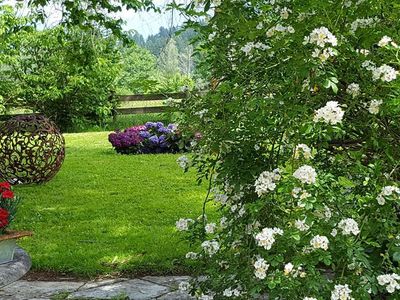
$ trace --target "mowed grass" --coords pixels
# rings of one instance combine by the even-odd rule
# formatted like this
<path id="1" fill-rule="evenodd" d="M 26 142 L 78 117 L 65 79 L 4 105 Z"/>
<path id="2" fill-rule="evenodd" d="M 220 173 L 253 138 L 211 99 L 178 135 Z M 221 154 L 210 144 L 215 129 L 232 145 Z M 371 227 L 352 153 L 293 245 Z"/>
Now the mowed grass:
<path id="1" fill-rule="evenodd" d="M 175 232 L 175 221 L 181 217 L 197 218 L 201 213 L 202 203 L 205 193 L 205 187 L 196 186 L 194 173 L 183 173 L 176 163 L 177 155 L 119 155 L 114 152 L 107 140 L 108 132 L 66 134 L 66 158 L 61 170 L 52 181 L 44 185 L 18 186 L 14 191 L 23 198 L 14 228 L 34 231 L 34 237 L 21 240 L 20 245 L 29 252 L 33 261 L 33 270 L 52 271 L 75 274 L 81 276 L 93 276 L 123 272 L 127 274 L 178 274 L 190 271 L 190 266 L 185 263 L 184 255 L 189 249 L 181 234 Z"/>

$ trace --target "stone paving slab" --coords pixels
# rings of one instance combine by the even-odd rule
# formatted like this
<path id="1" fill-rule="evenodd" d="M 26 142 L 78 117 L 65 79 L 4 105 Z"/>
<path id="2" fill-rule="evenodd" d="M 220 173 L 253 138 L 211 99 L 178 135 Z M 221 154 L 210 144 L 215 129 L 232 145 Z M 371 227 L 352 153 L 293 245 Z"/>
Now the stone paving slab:
<path id="1" fill-rule="evenodd" d="M 139 279 L 132 279 L 134 280 L 123 281 L 116 283 L 97 287 L 85 290 L 78 291 L 69 295 L 67 299 L 77 299 L 81 298 L 88 299 L 112 299 L 118 297 L 126 296 L 126 298 L 134 300 L 147 300 L 154 299 L 160 296 L 169 292 L 171 290 L 167 287 L 163 286 Z"/>
<path id="2" fill-rule="evenodd" d="M 110 279 L 100 280 L 90 281 L 85 283 L 77 290 L 79 291 L 84 290 L 101 287 L 103 286 L 115 284 L 123 281 L 127 281 L 129 279 L 125 278 L 119 278 L 117 279 Z"/>
<path id="3" fill-rule="evenodd" d="M 0 265 L 0 287 L 5 286 L 19 279 L 28 272 L 31 266 L 31 260 L 28 254 L 21 248 L 17 248 L 14 255 L 14 260 L 8 263 Z"/>
<path id="4" fill-rule="evenodd" d="M 55 282 L 33 281 L 28 281 L 20 280 L 0 289 L 0 299 L 15 300 L 47 299 L 55 295 L 62 293 L 70 293 L 76 291 L 85 283 L 81 282 Z"/>
<path id="5" fill-rule="evenodd" d="M 108 300 L 112 299 L 147 300 L 155 299 L 166 300 L 190 300 L 194 299 L 187 294 L 178 290 L 178 286 L 180 282 L 189 280 L 191 278 L 184 276 L 169 276 L 165 277 L 148 276 L 138 279 L 125 279 L 125 278 L 83 282 L 57 281 L 59 282 L 33 281 L 20 280 L 0 289 L 0 299 L 3 300 L 65 300 L 72 300 L 76 299 L 83 300 Z"/>
<path id="6" fill-rule="evenodd" d="M 185 281 L 189 281 L 191 277 L 187 276 L 166 276 L 168 277 L 160 276 L 147 276 L 142 278 L 144 280 L 152 282 L 157 284 L 166 286 L 171 287 L 177 289 L 179 285 L 180 282 Z"/>

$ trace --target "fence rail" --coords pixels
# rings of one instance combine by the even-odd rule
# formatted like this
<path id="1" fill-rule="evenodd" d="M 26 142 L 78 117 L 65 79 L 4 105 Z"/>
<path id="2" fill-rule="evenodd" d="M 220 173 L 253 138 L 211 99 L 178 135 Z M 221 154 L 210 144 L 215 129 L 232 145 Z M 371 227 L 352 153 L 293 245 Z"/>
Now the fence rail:
<path id="1" fill-rule="evenodd" d="M 119 102 L 128 102 L 132 101 L 136 102 L 155 101 L 160 100 L 175 99 L 185 99 L 187 96 L 187 94 L 182 92 L 182 93 L 148 94 L 124 95 L 119 96 Z M 147 107 L 123 108 L 116 108 L 113 114 L 114 118 L 119 114 L 135 114 L 156 113 L 160 113 L 165 112 L 165 106 L 151 106 Z"/>
<path id="2" fill-rule="evenodd" d="M 119 96 L 121 102 L 128 101 L 150 101 L 161 100 L 165 100 L 169 98 L 174 99 L 183 99 L 187 97 L 187 94 L 182 92 L 183 93 L 169 93 L 163 94 L 159 93 L 155 94 L 143 94 L 127 95 L 123 95 Z"/>
<path id="3" fill-rule="evenodd" d="M 181 92 L 179 93 L 161 93 L 145 94 L 123 95 L 119 95 L 119 103 L 126 102 L 140 102 L 155 101 L 171 99 L 184 99 L 187 97 L 187 93 Z M 113 117 L 115 118 L 119 115 L 135 114 L 156 113 L 160 113 L 165 112 L 166 108 L 165 106 L 145 106 L 147 107 L 120 108 L 116 108 L 113 112 Z M 34 113 L 17 113 L 19 114 L 0 115 L 0 121 L 3 121 L 15 116 L 29 115 Z"/>

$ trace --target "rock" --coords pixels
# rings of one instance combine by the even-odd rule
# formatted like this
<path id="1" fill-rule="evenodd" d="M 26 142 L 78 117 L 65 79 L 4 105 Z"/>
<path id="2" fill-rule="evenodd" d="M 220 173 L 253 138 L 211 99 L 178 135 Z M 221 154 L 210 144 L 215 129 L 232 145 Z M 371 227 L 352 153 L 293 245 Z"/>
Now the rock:
<path id="1" fill-rule="evenodd" d="M 21 248 L 17 248 L 14 255 L 14 260 L 8 263 L 0 265 L 0 287 L 3 287 L 11 283 L 16 281 L 28 272 L 31 267 L 31 260 L 28 254 Z"/>
<path id="2" fill-rule="evenodd" d="M 160 285 L 147 281 L 139 279 L 134 279 L 132 280 L 128 280 L 106 285 L 104 285 L 84 290 L 80 290 L 69 295 L 67 299 L 110 299 L 118 297 L 125 297 L 131 300 L 142 300 L 153 299 L 161 296 L 169 292 L 169 288 L 165 286 Z"/>
<path id="3" fill-rule="evenodd" d="M 145 280 L 161 285 L 167 286 L 169 287 L 176 288 L 178 287 L 180 282 L 187 281 L 191 280 L 189 276 L 146 276 L 141 279 Z"/>
<path id="4" fill-rule="evenodd" d="M 70 293 L 75 291 L 84 284 L 81 282 L 67 282 L 69 281 L 61 282 L 32 281 L 22 281 L 22 280 L 11 284 L 0 290 L 0 299 L 14 300 L 18 300 L 47 299 L 58 294 L 65 293 Z"/>

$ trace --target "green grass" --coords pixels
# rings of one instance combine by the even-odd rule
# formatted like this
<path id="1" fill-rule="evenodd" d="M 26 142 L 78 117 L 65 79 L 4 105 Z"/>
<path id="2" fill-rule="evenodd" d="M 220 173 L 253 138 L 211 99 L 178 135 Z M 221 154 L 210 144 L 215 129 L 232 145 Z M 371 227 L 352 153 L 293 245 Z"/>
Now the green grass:
<path id="1" fill-rule="evenodd" d="M 55 178 L 47 184 L 30 186 L 19 186 L 14 189 L 23 199 L 15 224 L 16 229 L 34 230 L 34 236 L 21 241 L 20 245 L 28 251 L 32 258 L 34 270 L 64 272 L 82 276 L 92 276 L 122 272 L 130 274 L 161 274 L 184 273 L 190 270 L 190 266 L 185 263 L 184 254 L 189 250 L 181 235 L 175 232 L 174 222 L 181 217 L 195 218 L 201 214 L 202 200 L 205 194 L 205 187 L 196 186 L 194 173 L 184 174 L 176 164 L 177 155 L 118 155 L 112 149 L 107 140 L 107 132 L 66 134 L 66 158 L 61 170 Z"/>

